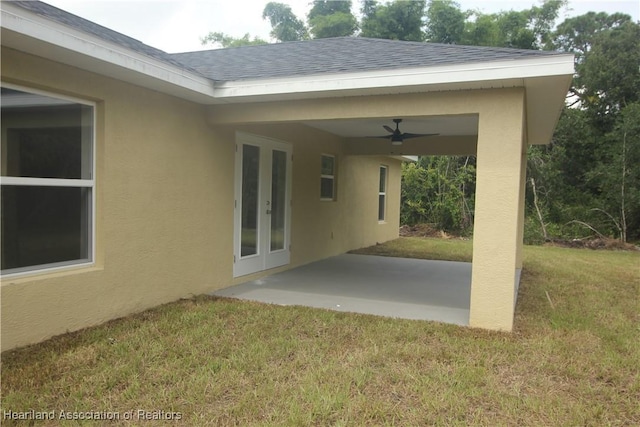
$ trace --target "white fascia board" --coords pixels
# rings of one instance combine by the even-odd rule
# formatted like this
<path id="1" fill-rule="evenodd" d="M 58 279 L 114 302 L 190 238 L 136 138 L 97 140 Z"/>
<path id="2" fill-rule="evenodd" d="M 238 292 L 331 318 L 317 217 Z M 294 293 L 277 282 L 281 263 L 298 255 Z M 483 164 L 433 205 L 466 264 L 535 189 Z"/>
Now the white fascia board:
<path id="1" fill-rule="evenodd" d="M 100 38 L 50 20 L 32 13 L 3 1 L 1 5 L 1 26 L 11 31 L 39 41 L 63 48 L 75 53 L 125 69 L 140 74 L 145 77 L 175 85 L 206 96 L 213 97 L 214 93 L 214 84 L 211 80 L 177 66 L 172 65 L 107 41 Z"/>
<path id="2" fill-rule="evenodd" d="M 496 61 L 429 67 L 324 75 L 313 75 L 297 77 L 262 79 L 223 82 L 216 85 L 215 96 L 218 100 L 239 101 L 246 98 L 284 96 L 291 94 L 306 95 L 310 98 L 322 93 L 371 90 L 372 92 L 383 89 L 387 91 L 391 88 L 403 88 L 436 86 L 488 82 L 493 84 L 497 81 L 549 76 L 574 75 L 574 55 L 568 54 L 504 61 Z"/>

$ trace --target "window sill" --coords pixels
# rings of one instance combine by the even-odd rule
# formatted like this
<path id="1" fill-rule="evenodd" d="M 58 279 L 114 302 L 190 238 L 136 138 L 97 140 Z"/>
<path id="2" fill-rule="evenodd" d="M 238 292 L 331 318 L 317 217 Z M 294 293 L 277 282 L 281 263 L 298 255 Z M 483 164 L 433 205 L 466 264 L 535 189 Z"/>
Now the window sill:
<path id="1" fill-rule="evenodd" d="M 103 267 L 98 267 L 95 262 L 81 262 L 83 263 L 78 263 L 62 265 L 53 265 L 49 267 L 35 270 L 23 271 L 2 274 L 0 277 L 2 285 L 20 283 L 28 281 L 39 280 L 68 275 L 97 271 L 101 271 Z"/>

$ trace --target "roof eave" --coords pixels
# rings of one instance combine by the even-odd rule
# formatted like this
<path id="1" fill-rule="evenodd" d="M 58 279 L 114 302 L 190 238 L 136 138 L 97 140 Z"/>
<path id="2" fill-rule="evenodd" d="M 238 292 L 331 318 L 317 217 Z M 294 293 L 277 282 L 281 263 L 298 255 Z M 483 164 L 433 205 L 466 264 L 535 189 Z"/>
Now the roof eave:
<path id="1" fill-rule="evenodd" d="M 320 74 L 303 76 L 218 82 L 215 88 L 215 97 L 226 102 L 253 102 L 352 95 L 373 95 L 421 91 L 448 90 L 456 90 L 474 88 L 489 88 L 523 86 L 524 79 L 557 76 L 572 76 L 574 67 L 573 62 L 573 55 L 550 55 L 541 57 L 516 60 L 480 62 L 443 66 L 382 70 L 351 73 Z"/>
<path id="2" fill-rule="evenodd" d="M 131 83 L 170 94 L 197 102 L 210 103 L 214 95 L 214 83 L 203 76 L 185 69 L 142 54 L 127 48 L 45 18 L 7 2 L 1 2 L 2 45 L 11 48 Z"/>
<path id="3" fill-rule="evenodd" d="M 215 85 L 215 100 L 230 103 L 261 102 L 287 100 L 312 99 L 333 97 L 377 95 L 458 90 L 491 89 L 513 87 L 523 87 L 526 91 L 527 140 L 529 144 L 545 144 L 549 143 L 563 107 L 566 94 L 570 86 L 574 71 L 574 57 L 571 53 L 512 60 L 470 63 L 458 65 L 386 70 L 368 72 L 302 76 L 290 78 L 277 78 L 222 82 Z"/>

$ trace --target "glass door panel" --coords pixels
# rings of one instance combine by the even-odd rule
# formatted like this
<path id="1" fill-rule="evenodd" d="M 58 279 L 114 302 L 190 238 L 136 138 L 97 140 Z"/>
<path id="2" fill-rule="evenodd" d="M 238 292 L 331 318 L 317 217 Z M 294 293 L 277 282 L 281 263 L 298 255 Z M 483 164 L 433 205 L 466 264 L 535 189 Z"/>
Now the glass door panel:
<path id="1" fill-rule="evenodd" d="M 256 255 L 258 252 L 259 236 L 259 192 L 260 160 L 260 147 L 249 145 L 243 145 L 242 160 L 242 190 L 241 205 L 242 209 L 241 216 L 241 257 Z"/>
<path id="2" fill-rule="evenodd" d="M 271 216 L 270 249 L 272 251 L 281 250 L 285 248 L 286 195 L 287 173 L 287 153 L 283 151 L 273 150 L 272 155 L 271 190 L 271 208 L 270 206 Z"/>

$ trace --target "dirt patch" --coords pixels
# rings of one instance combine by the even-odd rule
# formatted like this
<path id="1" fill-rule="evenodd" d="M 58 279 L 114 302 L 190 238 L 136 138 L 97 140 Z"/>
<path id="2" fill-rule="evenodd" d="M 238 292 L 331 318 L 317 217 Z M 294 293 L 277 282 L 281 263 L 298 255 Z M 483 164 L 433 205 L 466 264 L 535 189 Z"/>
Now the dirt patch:
<path id="1" fill-rule="evenodd" d="M 456 236 L 451 235 L 442 230 L 439 230 L 430 224 L 418 224 L 413 226 L 405 225 L 401 226 L 399 233 L 401 237 L 432 237 L 437 238 L 450 239 L 456 237 Z"/>
<path id="2" fill-rule="evenodd" d="M 606 250 L 617 250 L 636 251 L 640 251 L 640 247 L 633 244 L 623 242 L 617 239 L 605 238 L 587 238 L 583 239 L 576 239 L 568 240 L 554 239 L 545 243 L 545 245 L 551 246 L 573 248 L 580 248 Z"/>
<path id="3" fill-rule="evenodd" d="M 593 237 L 580 239 L 553 239 L 548 241 L 543 245 L 570 248 L 578 248 L 606 250 L 640 251 L 640 246 L 629 243 L 624 243 L 617 239 Z M 425 223 L 411 226 L 405 225 L 400 227 L 399 235 L 402 237 L 423 237 L 449 239 L 459 238 L 463 237 L 450 234 L 442 230 L 437 229 L 434 225 Z"/>

